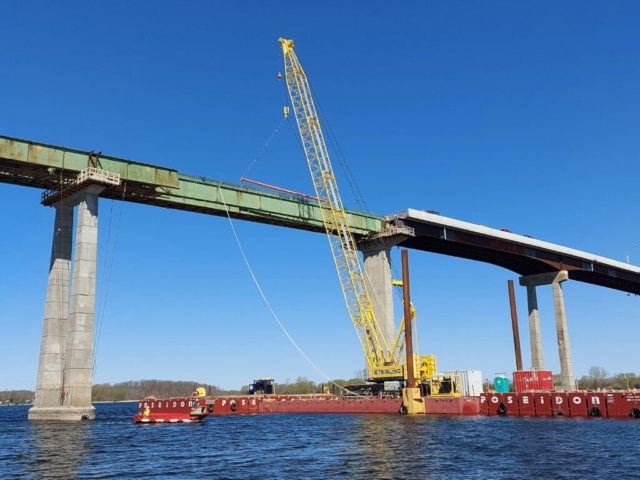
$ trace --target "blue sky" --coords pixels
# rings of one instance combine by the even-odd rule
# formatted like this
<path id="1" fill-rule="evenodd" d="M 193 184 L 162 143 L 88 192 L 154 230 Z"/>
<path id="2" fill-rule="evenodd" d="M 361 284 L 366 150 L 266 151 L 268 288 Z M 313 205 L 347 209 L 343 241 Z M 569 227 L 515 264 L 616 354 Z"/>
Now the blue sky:
<path id="1" fill-rule="evenodd" d="M 639 190 L 640 112 L 640 5 L 636 2 L 334 2 L 187 2 L 11 2 L 0 4 L 3 73 L 0 79 L 0 134 L 151 163 L 235 184 L 243 176 L 312 195 L 313 188 L 304 157 L 287 123 L 263 148 L 281 121 L 284 93 L 279 36 L 291 39 L 370 212 L 388 215 L 408 208 L 437 210 L 444 216 L 512 231 L 624 262 L 627 249 L 632 263 L 640 264 Z M 304 360 L 281 331 L 254 284 L 228 219 L 102 200 L 100 204 L 99 301 L 96 383 L 155 378 L 198 381 L 235 389 L 261 376 L 274 376 L 278 382 L 304 375 L 319 383 L 325 379 Z M 326 236 L 234 220 L 238 240 L 271 307 L 302 349 L 331 378 L 350 378 L 362 365 L 362 353 L 346 310 Z M 418 312 L 419 353 L 435 353 L 441 370 L 477 369 L 487 378 L 515 370 L 507 284 L 518 276 L 499 267 L 411 250 L 409 257 L 413 301 Z M 35 389 L 54 211 L 39 204 L 41 191 L 0 184 L 0 327 L 0 389 Z M 563 284 L 575 372 L 579 378 L 594 364 L 613 372 L 640 371 L 636 337 L 640 298 L 574 281 Z M 551 288 L 538 289 L 546 367 L 559 374 Z M 529 366 L 526 290 L 515 287 L 525 367 Z M 357 207 L 346 179 L 338 177 L 345 205 Z M 394 264 L 400 269 L 400 251 L 393 249 Z"/>

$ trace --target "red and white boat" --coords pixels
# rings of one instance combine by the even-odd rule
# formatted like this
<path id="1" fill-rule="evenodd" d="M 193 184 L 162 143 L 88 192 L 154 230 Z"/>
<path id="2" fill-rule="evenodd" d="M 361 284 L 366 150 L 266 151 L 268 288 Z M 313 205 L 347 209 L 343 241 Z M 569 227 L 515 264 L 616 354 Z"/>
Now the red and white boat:
<path id="1" fill-rule="evenodd" d="M 198 395 L 198 392 L 194 392 L 190 397 L 174 397 L 162 399 L 158 399 L 153 396 L 147 397 L 139 402 L 138 411 L 134 416 L 134 422 L 143 424 L 156 423 L 186 423 L 199 422 L 209 415 L 205 401 L 204 395 Z"/>

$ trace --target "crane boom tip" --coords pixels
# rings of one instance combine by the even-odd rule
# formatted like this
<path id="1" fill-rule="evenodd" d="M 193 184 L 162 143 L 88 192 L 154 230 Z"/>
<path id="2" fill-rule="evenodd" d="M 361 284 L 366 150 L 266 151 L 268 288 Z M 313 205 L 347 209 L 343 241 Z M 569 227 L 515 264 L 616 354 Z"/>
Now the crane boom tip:
<path id="1" fill-rule="evenodd" d="M 286 39 L 280 36 L 279 41 L 281 45 L 285 54 L 293 50 L 294 44 L 293 40 L 291 39 Z"/>

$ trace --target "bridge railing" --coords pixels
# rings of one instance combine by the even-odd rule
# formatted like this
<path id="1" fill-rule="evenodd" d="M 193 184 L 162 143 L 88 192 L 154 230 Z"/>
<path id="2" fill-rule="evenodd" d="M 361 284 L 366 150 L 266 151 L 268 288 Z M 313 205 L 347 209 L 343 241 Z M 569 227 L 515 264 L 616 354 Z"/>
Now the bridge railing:
<path id="1" fill-rule="evenodd" d="M 64 197 L 71 195 L 84 188 L 84 184 L 97 184 L 117 186 L 120 185 L 120 174 L 101 169 L 94 167 L 89 167 L 82 170 L 75 179 L 59 184 L 58 188 L 46 190 L 42 193 L 41 202 L 44 205 L 51 205 Z"/>
<path id="2" fill-rule="evenodd" d="M 75 183 L 78 184 L 91 180 L 93 184 L 94 183 L 100 183 L 114 185 L 120 185 L 120 174 L 111 172 L 94 167 L 88 167 L 81 171 L 78 175 Z"/>

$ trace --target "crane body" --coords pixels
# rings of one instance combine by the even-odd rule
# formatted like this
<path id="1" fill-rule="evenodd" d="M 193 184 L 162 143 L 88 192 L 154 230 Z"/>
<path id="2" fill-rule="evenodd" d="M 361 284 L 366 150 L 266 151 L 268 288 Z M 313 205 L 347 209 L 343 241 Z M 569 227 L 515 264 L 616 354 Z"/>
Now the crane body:
<path id="1" fill-rule="evenodd" d="M 456 374 L 437 374 L 435 355 L 420 356 L 407 347 L 406 331 L 413 332 L 409 334 L 413 344 L 417 345 L 415 323 L 415 310 L 411 304 L 405 306 L 405 314 L 400 323 L 393 345 L 389 345 L 374 313 L 373 305 L 368 292 L 355 240 L 351 232 L 332 166 L 308 80 L 294 50 L 293 40 L 279 38 L 284 58 L 285 80 L 301 140 L 338 275 L 349 314 L 365 355 L 368 374 L 366 380 L 373 383 L 364 386 L 362 392 L 379 393 L 383 389 L 398 391 L 401 387 L 406 406 L 410 404 L 409 413 L 425 413 L 420 396 L 451 397 L 460 397 L 460 377 Z M 287 118 L 291 110 L 286 105 L 283 113 Z M 405 329 L 405 321 L 411 322 L 410 328 Z M 403 282 L 393 281 L 396 286 L 403 286 Z M 412 378 L 408 378 L 408 370 L 413 372 Z M 405 298 L 409 297 L 406 287 Z M 411 361 L 413 368 L 407 368 Z M 403 260 L 403 277 L 405 272 Z"/>

